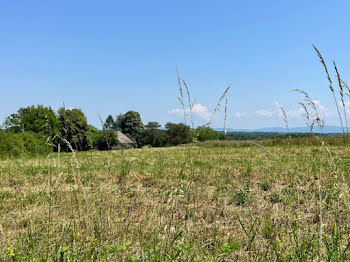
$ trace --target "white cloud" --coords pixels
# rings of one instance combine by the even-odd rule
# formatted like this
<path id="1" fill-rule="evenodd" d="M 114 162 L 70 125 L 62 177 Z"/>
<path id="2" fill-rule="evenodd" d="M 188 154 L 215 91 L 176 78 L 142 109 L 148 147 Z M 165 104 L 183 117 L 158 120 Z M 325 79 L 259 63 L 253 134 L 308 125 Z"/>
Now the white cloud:
<path id="1" fill-rule="evenodd" d="M 277 102 L 275 102 L 275 108 L 269 109 L 260 109 L 255 111 L 255 115 L 258 117 L 267 118 L 275 117 L 279 117 L 283 118 L 283 114 L 281 108 L 281 104 Z M 287 118 L 300 120 L 305 118 L 304 117 L 305 113 L 303 109 L 299 107 L 298 109 L 291 110 L 287 110 L 284 108 Z M 318 100 L 313 100 L 313 101 L 316 106 L 318 113 L 322 116 L 320 117 L 324 117 L 328 116 L 328 109 L 326 106 L 322 105 L 320 101 Z M 349 104 L 349 110 L 350 108 L 350 102 Z"/>
<path id="2" fill-rule="evenodd" d="M 209 121 L 213 113 L 209 112 L 208 108 L 200 104 L 194 104 L 192 108 L 192 112 L 194 116 L 197 116 L 206 121 Z M 179 116 L 183 116 L 184 114 L 184 110 L 179 108 L 177 108 L 169 111 L 167 112 L 170 114 L 178 115 Z M 186 107 L 185 112 L 187 116 L 189 114 L 191 110 L 188 108 L 187 109 Z"/>
<path id="3" fill-rule="evenodd" d="M 203 119 L 207 121 L 209 121 L 212 115 L 212 113 L 208 111 L 207 107 L 204 106 L 200 104 L 195 104 L 192 109 L 192 112 L 196 114 Z"/>
<path id="4" fill-rule="evenodd" d="M 182 114 L 183 116 L 183 110 L 178 108 L 174 109 L 173 109 L 169 111 L 168 110 L 168 114 L 177 114 L 175 115 L 179 114 Z"/>
<path id="5" fill-rule="evenodd" d="M 273 117 L 271 116 L 275 115 L 276 111 L 272 111 L 264 109 L 258 109 L 260 110 L 256 110 L 255 112 L 257 116 L 264 117 Z"/>
<path id="6" fill-rule="evenodd" d="M 328 115 L 328 111 L 329 111 L 327 107 L 321 104 L 322 103 L 318 100 L 313 100 L 313 102 L 316 106 L 316 107 L 320 114 L 324 114 L 322 115 L 326 116 Z"/>
<path id="7" fill-rule="evenodd" d="M 236 112 L 233 114 L 234 118 L 241 119 L 245 119 L 249 117 L 249 113 L 247 112 Z"/>

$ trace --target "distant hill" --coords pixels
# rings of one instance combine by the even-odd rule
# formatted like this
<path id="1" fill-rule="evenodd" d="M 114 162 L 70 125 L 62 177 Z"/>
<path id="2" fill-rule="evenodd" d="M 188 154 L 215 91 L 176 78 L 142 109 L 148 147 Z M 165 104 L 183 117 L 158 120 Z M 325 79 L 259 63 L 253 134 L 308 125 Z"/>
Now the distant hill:
<path id="1" fill-rule="evenodd" d="M 309 127 L 297 127 L 289 128 L 289 131 L 285 128 L 279 127 L 267 127 L 269 128 L 249 129 L 227 129 L 227 132 L 257 132 L 278 133 L 309 133 L 310 131 Z M 323 133 L 341 133 L 343 132 L 341 127 L 335 126 L 324 126 L 323 131 Z M 316 126 L 315 126 L 313 130 L 314 133 L 321 133 L 320 127 Z M 215 128 L 215 130 L 219 131 L 223 131 L 223 128 Z"/>

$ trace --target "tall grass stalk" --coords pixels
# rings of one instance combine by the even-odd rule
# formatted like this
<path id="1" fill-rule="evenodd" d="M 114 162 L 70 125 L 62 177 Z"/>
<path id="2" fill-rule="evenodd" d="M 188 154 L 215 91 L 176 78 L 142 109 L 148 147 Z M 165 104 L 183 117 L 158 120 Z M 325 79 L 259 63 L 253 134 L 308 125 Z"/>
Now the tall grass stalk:
<path id="1" fill-rule="evenodd" d="M 186 91 L 189 109 L 189 118 L 191 123 L 191 127 L 193 131 L 195 127 L 195 125 L 193 117 L 193 107 L 195 103 L 195 99 L 193 102 L 191 99 L 191 95 L 187 84 L 184 79 L 182 79 L 179 73 L 178 67 L 176 67 L 177 76 L 178 82 L 178 86 L 180 95 L 178 99 L 182 107 L 182 109 L 184 113 L 184 117 L 185 123 L 186 125 L 186 120 L 187 116 L 186 112 L 187 110 L 185 106 L 183 90 L 182 85 L 184 85 Z M 224 128 L 226 131 L 227 111 L 227 96 L 228 92 L 230 89 L 232 84 L 229 84 L 229 85 L 225 90 L 221 96 L 214 110 L 208 123 L 204 124 L 203 127 L 210 126 L 212 123 L 216 115 L 220 108 L 222 100 L 225 99 L 225 113 L 224 124 Z"/>
<path id="2" fill-rule="evenodd" d="M 229 85 L 225 90 L 219 99 L 219 100 L 208 123 L 207 123 L 203 126 L 210 126 L 212 123 L 215 117 L 221 106 L 221 103 L 222 101 L 228 93 L 232 85 L 233 84 L 229 84 Z"/>
<path id="3" fill-rule="evenodd" d="M 344 98 L 344 93 L 343 82 L 340 75 L 337 67 L 335 61 L 333 61 L 334 66 L 337 76 L 338 83 L 340 91 L 339 94 L 340 92 L 341 101 L 343 109 L 344 116 L 346 128 L 346 133 L 348 139 L 349 134 L 348 121 L 347 119 L 346 106 Z"/>
<path id="4" fill-rule="evenodd" d="M 282 105 L 280 105 L 280 108 L 282 112 L 283 117 L 285 124 L 285 126 L 288 132 L 289 132 L 289 128 L 287 115 Z"/>
<path id="5" fill-rule="evenodd" d="M 189 114 L 192 130 L 194 129 L 193 111 L 193 106 L 195 101 L 192 103 L 190 94 L 188 86 L 184 80 L 182 79 L 181 79 L 183 84 L 184 84 L 186 90 L 188 101 L 190 114 Z"/>
<path id="6" fill-rule="evenodd" d="M 178 80 L 178 85 L 180 96 L 179 95 L 178 99 L 182 107 L 184 116 L 184 123 L 186 126 L 186 111 L 184 101 L 183 91 L 182 87 L 181 80 L 178 68 L 176 65 L 177 78 Z"/>
<path id="7" fill-rule="evenodd" d="M 227 128 L 226 123 L 227 125 L 226 121 L 227 123 L 227 110 L 228 98 L 226 93 L 225 98 L 225 107 L 224 114 L 225 112 L 224 123 L 224 133 L 226 136 L 227 132 Z"/>
<path id="8" fill-rule="evenodd" d="M 323 66 L 327 76 L 327 78 L 329 82 L 329 89 L 331 90 L 335 104 L 337 109 L 339 120 L 341 124 L 344 138 L 344 140 L 346 139 L 345 136 L 345 131 L 342 117 L 341 116 L 340 111 L 337 100 L 335 94 L 335 90 L 334 90 L 332 81 L 330 76 L 329 73 L 327 66 L 324 60 L 322 55 L 315 45 L 313 43 L 313 48 L 314 48 Z"/>

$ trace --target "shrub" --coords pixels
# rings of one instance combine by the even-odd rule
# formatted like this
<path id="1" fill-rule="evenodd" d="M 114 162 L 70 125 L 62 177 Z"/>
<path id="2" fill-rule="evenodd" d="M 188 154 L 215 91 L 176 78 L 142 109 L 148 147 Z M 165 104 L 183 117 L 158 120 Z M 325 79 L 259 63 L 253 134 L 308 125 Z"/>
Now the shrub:
<path id="1" fill-rule="evenodd" d="M 198 127 L 194 130 L 193 131 L 193 135 L 197 140 L 203 142 L 201 141 L 214 140 L 218 140 L 220 137 L 220 133 L 209 127 L 205 127 L 202 126 Z"/>
<path id="2" fill-rule="evenodd" d="M 44 136 L 39 135 L 31 132 L 13 133 L 6 133 L 0 130 L 0 157 L 4 158 L 5 157 L 17 157 L 27 155 L 33 155 L 46 154 L 52 152 L 52 146 L 48 145 Z"/>

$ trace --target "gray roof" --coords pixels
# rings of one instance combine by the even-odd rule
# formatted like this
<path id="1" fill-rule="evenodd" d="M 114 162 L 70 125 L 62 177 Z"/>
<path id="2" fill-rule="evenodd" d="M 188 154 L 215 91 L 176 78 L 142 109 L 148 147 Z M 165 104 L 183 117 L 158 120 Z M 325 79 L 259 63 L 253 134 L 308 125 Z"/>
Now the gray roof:
<path id="1" fill-rule="evenodd" d="M 135 144 L 135 142 L 133 141 L 125 135 L 120 131 L 116 131 L 117 135 L 117 137 L 119 141 L 120 144 Z"/>

